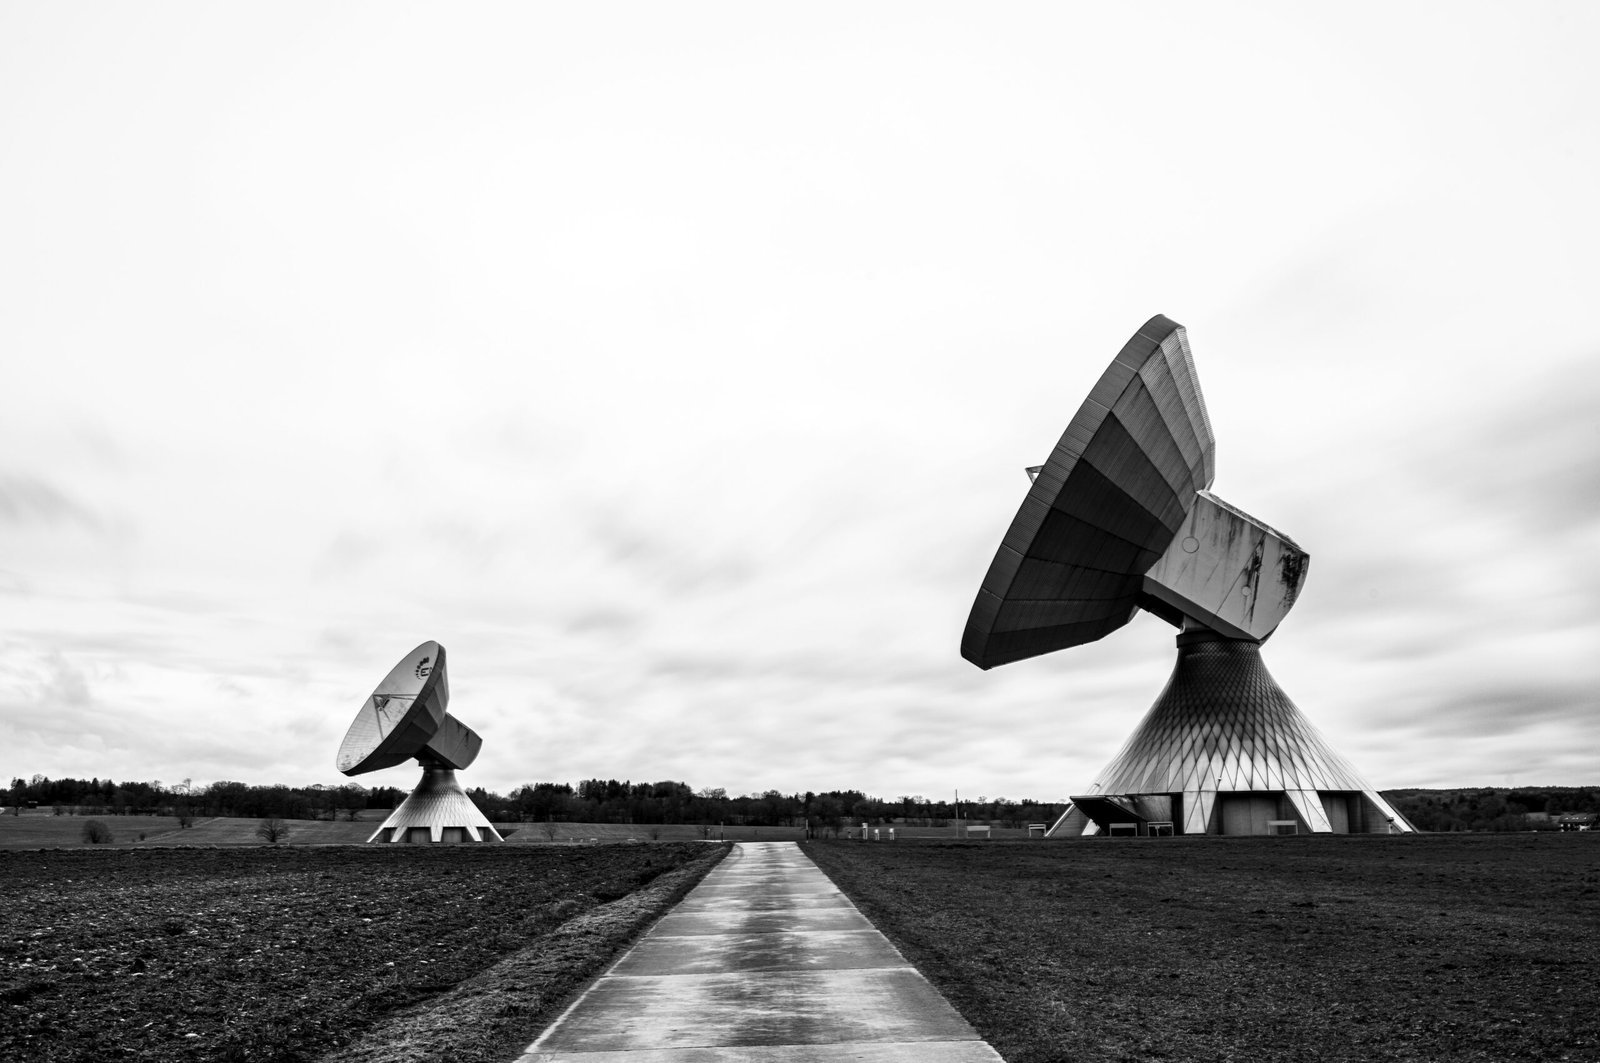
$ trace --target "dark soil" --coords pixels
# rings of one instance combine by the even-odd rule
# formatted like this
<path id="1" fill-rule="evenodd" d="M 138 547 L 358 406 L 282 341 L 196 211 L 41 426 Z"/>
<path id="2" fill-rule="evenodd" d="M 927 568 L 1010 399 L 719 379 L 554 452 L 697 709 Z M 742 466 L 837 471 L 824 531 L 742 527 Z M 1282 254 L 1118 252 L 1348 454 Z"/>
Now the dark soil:
<path id="1" fill-rule="evenodd" d="M 520 1056 L 534 1039 L 605 966 L 658 917 L 684 896 L 727 851 L 726 846 L 701 846 L 703 855 L 620 899 L 581 914 L 446 993 L 394 1016 L 354 1043 L 325 1057 L 320 1063 L 505 1063 Z"/>
<path id="2" fill-rule="evenodd" d="M 481 973 L 604 904 L 621 900 L 662 875 L 715 854 L 702 843 L 576 847 L 393 848 L 371 847 L 0 851 L 0 1060 L 59 1061 L 310 1061 Z"/>
<path id="3" fill-rule="evenodd" d="M 1174 1061 L 1272 1063 L 1422 1061 L 1600 1060 L 1600 836 L 1519 834 L 1309 838 L 1199 838 L 955 844 L 807 842 L 807 852 L 1010 1063 Z"/>

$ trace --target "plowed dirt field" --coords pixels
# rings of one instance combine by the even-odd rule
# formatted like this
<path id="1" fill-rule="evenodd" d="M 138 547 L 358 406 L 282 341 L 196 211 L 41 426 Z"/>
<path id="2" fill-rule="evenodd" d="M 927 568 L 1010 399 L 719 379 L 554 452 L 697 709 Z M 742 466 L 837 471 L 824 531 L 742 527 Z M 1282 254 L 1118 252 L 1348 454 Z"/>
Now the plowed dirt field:
<path id="1" fill-rule="evenodd" d="M 0 852 L 0 1060 L 39 1063 L 139 1061 L 309 1061 L 371 1029 L 398 1011 L 447 991 L 579 915 L 626 896 L 664 873 L 710 858 L 720 847 L 689 843 L 650 845 L 448 847 L 69 849 Z"/>

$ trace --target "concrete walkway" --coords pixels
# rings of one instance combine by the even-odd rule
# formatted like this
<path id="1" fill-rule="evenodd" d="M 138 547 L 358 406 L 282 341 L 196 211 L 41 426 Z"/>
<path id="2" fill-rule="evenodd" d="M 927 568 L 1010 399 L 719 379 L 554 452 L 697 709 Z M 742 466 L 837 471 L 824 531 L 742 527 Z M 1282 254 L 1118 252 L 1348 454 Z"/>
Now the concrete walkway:
<path id="1" fill-rule="evenodd" d="M 517 1063 L 780 1063 L 851 1061 L 870 1063 L 1001 1063 L 1001 1058 L 861 914 L 794 842 L 737 844 L 728 857 L 585 992 L 520 1058 Z"/>

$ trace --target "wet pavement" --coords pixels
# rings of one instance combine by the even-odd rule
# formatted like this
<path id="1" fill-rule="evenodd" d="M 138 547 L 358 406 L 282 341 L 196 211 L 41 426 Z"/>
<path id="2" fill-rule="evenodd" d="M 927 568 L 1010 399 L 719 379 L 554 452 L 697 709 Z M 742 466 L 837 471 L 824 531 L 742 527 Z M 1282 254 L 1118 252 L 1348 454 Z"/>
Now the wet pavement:
<path id="1" fill-rule="evenodd" d="M 607 971 L 526 1051 L 516 1063 L 833 1063 L 1000 1063 L 1001 1058 L 846 899 L 795 843 L 738 843 L 728 857 Z"/>

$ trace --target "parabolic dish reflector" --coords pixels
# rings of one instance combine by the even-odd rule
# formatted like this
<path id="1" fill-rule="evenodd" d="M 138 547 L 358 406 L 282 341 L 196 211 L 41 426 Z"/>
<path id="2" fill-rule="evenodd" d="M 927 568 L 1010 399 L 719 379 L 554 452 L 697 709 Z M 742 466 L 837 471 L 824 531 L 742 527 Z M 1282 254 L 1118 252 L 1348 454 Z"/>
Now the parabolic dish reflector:
<path id="1" fill-rule="evenodd" d="M 400 764 L 423 751 L 445 723 L 449 696 L 444 647 L 428 640 L 406 655 L 382 680 L 357 713 L 342 742 L 337 757 L 338 770 L 351 776 Z"/>
<path id="2" fill-rule="evenodd" d="M 961 656 L 983 669 L 1098 640 L 1127 623 L 1140 604 L 1143 576 L 1164 554 L 1194 507 L 1197 493 L 1211 486 L 1214 475 L 1214 440 L 1184 328 L 1159 314 L 1142 325 L 1101 376 L 1035 478 L 982 583 L 963 634 Z"/>

